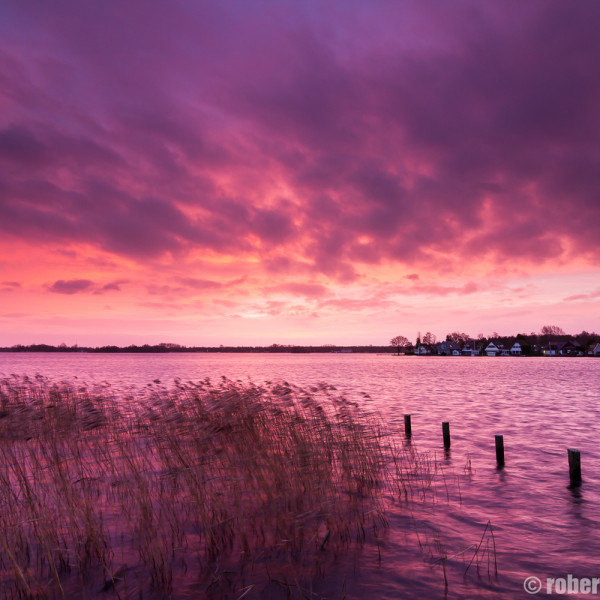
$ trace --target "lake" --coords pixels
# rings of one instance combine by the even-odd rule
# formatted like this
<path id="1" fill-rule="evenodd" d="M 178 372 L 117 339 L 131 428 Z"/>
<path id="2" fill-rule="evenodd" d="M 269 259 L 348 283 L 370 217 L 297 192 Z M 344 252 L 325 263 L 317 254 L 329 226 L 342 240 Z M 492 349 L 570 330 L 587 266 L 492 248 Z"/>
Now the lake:
<path id="1" fill-rule="evenodd" d="M 397 428 L 403 444 L 403 415 L 412 414 L 412 447 L 422 452 L 434 475 L 430 489 L 406 504 L 390 498 L 389 513 L 390 527 L 380 554 L 367 546 L 346 585 L 346 597 L 355 598 L 514 598 L 528 597 L 522 586 L 527 577 L 540 577 L 546 594 L 546 578 L 600 577 L 600 448 L 599 437 L 600 395 L 600 360 L 590 358 L 464 357 L 399 357 L 388 355 L 330 354 L 179 354 L 141 355 L 0 353 L 0 376 L 41 374 L 55 380 L 76 378 L 87 383 L 109 382 L 117 390 L 144 386 L 156 379 L 169 386 L 175 378 L 190 380 L 229 378 L 256 382 L 283 380 L 303 387 L 326 382 L 367 411 L 380 412 L 389 425 Z M 567 447 L 581 450 L 583 482 L 578 488 L 569 486 Z M 504 434 L 506 465 L 501 471 L 495 467 L 494 434 Z M 450 452 L 443 451 L 441 421 L 450 421 L 452 443 Z"/>

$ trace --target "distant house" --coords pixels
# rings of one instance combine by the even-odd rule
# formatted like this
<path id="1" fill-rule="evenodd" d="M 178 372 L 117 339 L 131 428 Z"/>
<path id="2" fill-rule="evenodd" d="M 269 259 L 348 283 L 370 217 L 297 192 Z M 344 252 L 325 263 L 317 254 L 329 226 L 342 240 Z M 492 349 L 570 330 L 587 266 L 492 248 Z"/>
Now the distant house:
<path id="1" fill-rule="evenodd" d="M 600 342 L 593 344 L 588 351 L 588 355 L 595 356 L 600 356 Z"/>
<path id="2" fill-rule="evenodd" d="M 557 349 L 559 355 L 564 356 L 574 356 L 581 355 L 582 351 L 581 347 L 579 343 L 573 340 L 568 341 L 559 343 Z"/>
<path id="3" fill-rule="evenodd" d="M 515 342 L 510 349 L 510 355 L 513 356 L 521 356 L 522 354 L 522 350 L 521 346 L 519 342 Z"/>
<path id="4" fill-rule="evenodd" d="M 415 355 L 431 355 L 433 352 L 431 346 L 427 344 L 422 344 L 420 343 L 416 346 L 415 351 Z"/>
<path id="5" fill-rule="evenodd" d="M 461 353 L 464 356 L 473 356 L 474 354 L 474 350 L 471 345 L 468 343 L 463 346 Z"/>
<path id="6" fill-rule="evenodd" d="M 445 356 L 461 356 L 461 350 L 460 346 L 455 342 L 449 341 L 445 341 L 440 343 L 437 347 L 438 355 Z"/>
<path id="7" fill-rule="evenodd" d="M 494 356 L 494 357 L 499 355 L 501 351 L 499 347 L 497 345 L 492 342 L 491 342 L 486 346 L 485 350 L 485 354 L 488 356 Z"/>
<path id="8" fill-rule="evenodd" d="M 579 343 L 574 340 L 562 341 L 564 342 L 550 341 L 544 348 L 542 353 L 546 356 L 579 356 L 584 354 Z"/>
<path id="9" fill-rule="evenodd" d="M 548 344 L 544 347 L 543 348 L 543 352 L 544 356 L 554 356 L 558 355 L 558 348 L 559 342 L 548 342 Z"/>

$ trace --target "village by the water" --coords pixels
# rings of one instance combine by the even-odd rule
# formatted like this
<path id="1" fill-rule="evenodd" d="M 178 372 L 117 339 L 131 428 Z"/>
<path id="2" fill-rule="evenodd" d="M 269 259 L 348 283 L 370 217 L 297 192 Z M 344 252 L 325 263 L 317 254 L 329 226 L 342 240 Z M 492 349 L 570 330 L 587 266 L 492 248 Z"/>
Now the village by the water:
<path id="1" fill-rule="evenodd" d="M 433 355 L 442 356 L 600 356 L 600 342 L 593 343 L 583 347 L 575 338 L 564 341 L 553 341 L 542 344 L 527 345 L 516 339 L 504 343 L 491 341 L 482 344 L 475 341 L 459 342 L 448 340 L 434 344 L 425 344 L 418 342 L 414 349 L 415 354 L 421 356 Z"/>
<path id="2" fill-rule="evenodd" d="M 422 336 L 419 334 L 413 346 L 405 336 L 396 336 L 390 340 L 390 344 L 397 349 L 398 354 L 412 354 L 420 356 L 485 356 L 489 357 L 514 356 L 575 357 L 591 356 L 600 357 L 600 334 L 584 331 L 575 335 L 566 334 L 559 326 L 544 326 L 539 333 L 533 332 L 529 334 L 520 333 L 515 336 L 500 336 L 496 332 L 485 338 L 481 333 L 474 339 L 466 333 L 454 332 L 447 335 L 443 341 L 438 341 L 435 335 L 429 332 Z"/>
<path id="3" fill-rule="evenodd" d="M 486 356 L 490 357 L 505 356 L 539 355 L 546 356 L 600 356 L 600 341 L 585 348 L 574 339 L 563 341 L 554 341 L 528 348 L 529 352 L 525 352 L 520 340 L 501 343 L 490 342 L 485 344 L 474 342 L 461 343 L 448 340 L 434 344 L 427 344 L 419 343 L 414 350 L 414 354 L 418 355 L 461 356 Z"/>

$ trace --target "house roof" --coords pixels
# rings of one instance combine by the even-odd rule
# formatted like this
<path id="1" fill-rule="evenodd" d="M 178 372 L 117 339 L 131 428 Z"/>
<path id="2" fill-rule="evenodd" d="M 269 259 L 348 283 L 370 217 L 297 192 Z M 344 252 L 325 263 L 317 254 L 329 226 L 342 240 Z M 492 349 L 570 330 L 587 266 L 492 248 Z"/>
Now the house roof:
<path id="1" fill-rule="evenodd" d="M 555 346 L 557 350 L 561 350 L 568 346 L 571 346 L 575 348 L 580 348 L 581 346 L 577 341 L 573 340 L 567 340 L 569 341 L 557 342 Z"/>

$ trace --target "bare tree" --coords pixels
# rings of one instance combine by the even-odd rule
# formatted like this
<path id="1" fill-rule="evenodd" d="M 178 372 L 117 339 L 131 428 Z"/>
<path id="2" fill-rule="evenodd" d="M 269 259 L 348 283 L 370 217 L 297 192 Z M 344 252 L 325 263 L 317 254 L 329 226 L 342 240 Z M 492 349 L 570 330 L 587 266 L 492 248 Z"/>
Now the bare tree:
<path id="1" fill-rule="evenodd" d="M 429 345 L 433 345 L 436 343 L 437 339 L 436 335 L 430 332 L 428 332 L 423 336 L 422 343 L 425 344 Z"/>
<path id="2" fill-rule="evenodd" d="M 542 335 L 554 336 L 565 335 L 565 332 L 560 327 L 553 325 L 546 325 L 542 327 L 541 332 Z"/>
<path id="3" fill-rule="evenodd" d="M 460 344 L 461 343 L 465 343 L 469 341 L 470 337 L 468 334 L 459 332 L 453 332 L 449 334 L 448 334 L 446 338 L 446 340 Z"/>
<path id="4" fill-rule="evenodd" d="M 396 347 L 399 355 L 402 349 L 407 348 L 411 346 L 410 341 L 404 336 L 396 336 L 390 340 L 390 345 Z"/>

